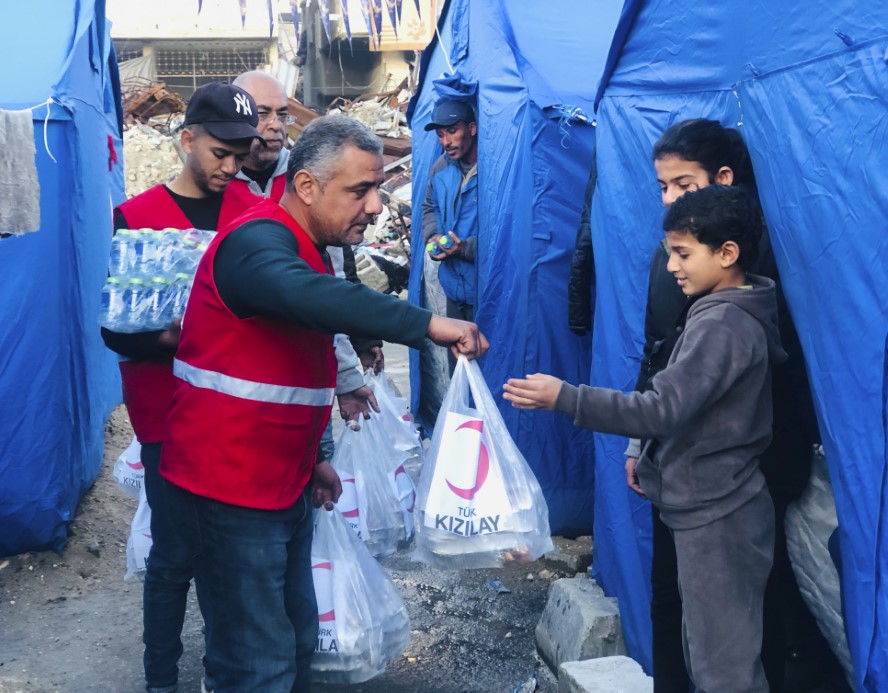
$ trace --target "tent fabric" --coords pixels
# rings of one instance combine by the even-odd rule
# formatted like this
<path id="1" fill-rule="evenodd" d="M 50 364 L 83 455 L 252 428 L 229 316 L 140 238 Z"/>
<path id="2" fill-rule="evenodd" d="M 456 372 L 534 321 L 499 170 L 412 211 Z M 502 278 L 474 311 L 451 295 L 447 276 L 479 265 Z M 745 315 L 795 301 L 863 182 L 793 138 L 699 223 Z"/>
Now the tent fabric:
<path id="1" fill-rule="evenodd" d="M 8 7 L 8 16 L 0 30 L 3 92 L 0 107 L 8 110 L 29 109 L 52 98 L 52 103 L 33 109 L 38 175 L 40 183 L 41 229 L 33 234 L 0 241 L 0 274 L 3 278 L 4 298 L 0 310 L 6 328 L 0 340 L 0 556 L 35 550 L 64 548 L 68 526 L 82 495 L 94 481 L 102 460 L 105 420 L 121 397 L 115 361 L 102 345 L 98 328 L 99 299 L 106 274 L 111 235 L 111 207 L 123 200 L 122 151 L 117 107 L 116 68 L 102 0 L 76 2 L 64 13 L 50 0 L 36 0 Z M 40 51 L 34 51 L 34 34 L 26 27 L 41 27 Z M 112 148 L 119 162 L 112 162 Z"/>
<path id="2" fill-rule="evenodd" d="M 413 199 L 417 207 L 425 196 L 429 167 L 441 152 L 434 132 L 423 131 L 439 94 L 434 81 L 454 71 L 465 84 L 476 83 L 479 132 L 479 235 L 477 257 L 480 290 L 475 318 L 492 345 L 480 365 L 511 433 L 539 479 L 548 504 L 552 531 L 569 534 L 590 533 L 594 479 L 591 432 L 575 429 L 568 418 L 540 412 L 518 412 L 500 397 L 506 378 L 537 372 L 551 373 L 575 383 L 589 381 L 591 338 L 574 336 L 568 329 L 567 292 L 569 269 L 594 143 L 594 129 L 587 124 L 562 118 L 548 106 L 579 107 L 591 114 L 595 75 L 600 75 L 622 2 L 611 0 L 587 4 L 560 0 L 542 5 L 514 0 L 498 0 L 484 3 L 450 0 L 439 23 L 440 36 L 424 54 L 422 81 L 410 111 L 413 134 Z M 422 303 L 423 244 L 414 243 L 409 296 L 414 303 Z M 417 412 L 422 394 L 419 353 L 411 353 L 412 411 Z M 581 35 L 572 26 L 586 27 Z"/>
<path id="3" fill-rule="evenodd" d="M 643 339 L 646 266 L 661 233 L 662 210 L 649 155 L 654 141 L 672 122 L 691 117 L 709 117 L 739 129 L 749 147 L 785 293 L 804 348 L 838 512 L 846 622 L 858 690 L 881 691 L 888 680 L 888 591 L 881 577 L 884 572 L 886 446 L 884 352 L 888 315 L 888 173 L 884 165 L 888 148 L 888 71 L 888 4 L 838 0 L 813 7 L 797 0 L 778 3 L 756 0 L 744 4 L 629 0 L 624 10 L 599 93 L 597 144 L 599 184 L 592 211 L 593 242 L 598 280 L 593 345 L 593 384 L 629 390 L 635 380 Z M 625 491 L 621 438 L 596 435 L 595 561 L 604 589 L 619 600 L 630 653 L 650 670 L 649 583 L 635 571 L 650 560 L 648 507 Z"/>

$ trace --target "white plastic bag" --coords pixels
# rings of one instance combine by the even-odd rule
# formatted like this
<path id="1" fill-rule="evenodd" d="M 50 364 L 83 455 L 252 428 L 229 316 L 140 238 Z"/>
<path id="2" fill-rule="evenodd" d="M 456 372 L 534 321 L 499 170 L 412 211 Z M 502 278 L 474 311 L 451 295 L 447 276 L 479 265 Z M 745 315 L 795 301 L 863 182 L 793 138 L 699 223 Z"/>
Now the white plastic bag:
<path id="1" fill-rule="evenodd" d="M 403 467 L 414 483 L 418 481 L 423 461 L 423 451 L 422 442 L 405 399 L 395 393 L 384 371 L 376 374 L 369 368 L 364 375 L 364 381 L 373 391 L 380 408 L 379 420 L 382 430 L 396 449 L 405 452 Z"/>
<path id="2" fill-rule="evenodd" d="M 838 526 L 835 503 L 825 458 L 819 453 L 814 458 L 808 484 L 800 498 L 789 505 L 785 519 L 785 528 L 788 554 L 803 598 L 824 636 L 844 668 L 849 683 L 853 682 L 853 668 L 842 615 L 840 589 L 840 577 L 828 549 L 829 538 Z"/>
<path id="3" fill-rule="evenodd" d="M 440 568 L 467 568 L 498 567 L 508 560 L 534 560 L 552 548 L 547 506 L 538 481 L 512 439 L 476 363 L 460 356 L 439 414 L 417 491 L 417 548 L 412 558 Z"/>
<path id="4" fill-rule="evenodd" d="M 126 551 L 127 569 L 124 577 L 125 581 L 144 580 L 148 557 L 152 544 L 151 527 L 151 514 L 144 488 L 142 488 L 139 500 L 139 504 L 131 523 L 131 531 L 127 542 Z"/>
<path id="5" fill-rule="evenodd" d="M 319 616 L 318 643 L 312 663 L 314 679 L 327 683 L 360 683 L 383 673 L 387 663 L 401 656 L 409 639 L 409 620 L 403 600 L 391 579 L 350 528 L 338 509 L 329 511 L 322 509 L 316 512 L 311 555 L 312 571 Z"/>
<path id="6" fill-rule="evenodd" d="M 120 489 L 129 496 L 138 499 L 142 490 L 144 479 L 144 468 L 140 459 L 141 447 L 135 435 L 131 443 L 116 460 L 113 470 L 113 475 Z"/>
<path id="7" fill-rule="evenodd" d="M 339 509 L 373 556 L 383 556 L 393 554 L 399 543 L 410 540 L 414 533 L 413 510 L 415 495 L 413 484 L 403 467 L 404 453 L 395 449 L 382 432 L 377 415 L 372 415 L 370 419 L 362 422 L 360 429 L 345 425 L 337 443 L 332 465 L 339 475 L 344 491 L 339 502 Z"/>

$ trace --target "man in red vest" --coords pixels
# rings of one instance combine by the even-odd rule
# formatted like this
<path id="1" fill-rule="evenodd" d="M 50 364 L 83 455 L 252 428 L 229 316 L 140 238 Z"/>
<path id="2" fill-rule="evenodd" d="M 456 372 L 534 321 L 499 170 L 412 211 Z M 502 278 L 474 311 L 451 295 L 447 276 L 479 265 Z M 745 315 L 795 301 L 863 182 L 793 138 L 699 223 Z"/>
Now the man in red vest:
<path id="1" fill-rule="evenodd" d="M 311 687 L 310 663 L 317 641 L 318 619 L 310 566 L 311 506 L 338 500 L 342 488 L 334 469 L 318 456 L 318 442 L 330 416 L 336 372 L 332 337 L 337 332 L 384 339 L 418 347 L 425 337 L 474 359 L 488 348 L 475 324 L 438 316 L 392 297 L 332 276 L 325 247 L 360 243 L 365 229 L 382 207 L 378 190 L 383 180 L 382 142 L 367 127 L 345 116 L 326 116 L 309 123 L 289 155 L 286 192 L 279 204 L 266 199 L 217 235 L 200 262 L 187 308 L 174 370 L 177 383 L 166 431 L 161 466 L 178 525 L 195 556 L 195 581 L 206 626 L 207 667 L 213 674 L 217 693 L 252 691 L 275 693 L 308 692 Z"/>
<path id="2" fill-rule="evenodd" d="M 102 332 L 106 345 L 125 359 L 120 364 L 125 401 L 134 431 L 142 446 L 141 460 L 145 469 L 145 489 L 151 512 L 152 545 L 144 585 L 144 664 L 148 693 L 170 693 L 176 690 L 178 671 L 177 662 L 182 652 L 181 633 L 190 581 L 193 573 L 191 557 L 170 516 L 164 484 L 158 472 L 164 426 L 173 393 L 173 359 L 178 343 L 181 317 L 165 330 L 131 333 Z M 189 103 L 180 142 L 187 156 L 181 173 L 168 185 L 157 185 L 114 209 L 114 228 L 186 229 L 191 228 L 214 230 L 232 220 L 259 200 L 249 192 L 229 186 L 250 150 L 252 140 L 259 138 L 257 108 L 252 98 L 240 88 L 217 82 L 198 87 Z"/>
<path id="3" fill-rule="evenodd" d="M 259 196 L 278 201 L 283 197 L 289 151 L 286 147 L 288 126 L 295 120 L 288 112 L 288 98 L 284 85 L 270 74 L 256 70 L 242 73 L 232 83 L 248 92 L 256 101 L 259 120 L 258 127 L 262 140 L 255 140 L 241 170 L 236 175 L 230 187 L 241 187 Z M 363 385 L 363 379 L 357 366 L 364 370 L 371 367 L 378 373 L 384 366 L 382 342 L 378 340 L 352 339 L 345 335 L 338 335 L 336 339 L 336 351 L 339 367 L 336 393 L 351 392 Z M 336 275 L 356 282 L 362 279 L 356 269 L 354 254 L 350 246 L 340 248 L 331 246 L 328 251 Z M 332 425 L 328 425 L 321 443 L 325 457 L 331 460 L 333 453 Z M 377 275 L 386 275 L 370 262 Z"/>

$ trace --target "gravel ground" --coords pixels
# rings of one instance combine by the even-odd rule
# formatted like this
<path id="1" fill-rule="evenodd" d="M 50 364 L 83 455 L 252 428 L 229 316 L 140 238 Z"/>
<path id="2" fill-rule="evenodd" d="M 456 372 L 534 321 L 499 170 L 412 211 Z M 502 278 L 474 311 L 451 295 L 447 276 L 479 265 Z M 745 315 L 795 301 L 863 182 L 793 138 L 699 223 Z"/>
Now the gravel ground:
<path id="1" fill-rule="evenodd" d="M 71 538 L 62 554 L 50 552 L 28 553 L 0 561 L 0 693 L 70 691 L 81 693 L 136 693 L 143 690 L 141 660 L 141 582 L 124 582 L 126 541 L 136 502 L 118 490 L 111 473 L 114 461 L 133 436 L 125 410 L 120 406 L 108 421 L 103 465 L 97 481 L 84 498 L 70 527 Z M 382 561 L 404 597 L 411 620 L 411 639 L 404 656 L 391 664 L 385 675 L 364 684 L 349 686 L 317 686 L 318 692 L 396 693 L 400 692 L 451 693 L 463 692 L 507 693 L 536 673 L 539 678 L 538 691 L 554 693 L 558 683 L 535 653 L 533 631 L 543 610 L 549 583 L 566 574 L 541 561 L 494 570 L 438 571 L 410 561 L 409 551 L 402 551 Z M 183 637 L 186 650 L 180 663 L 180 691 L 196 692 L 201 688 L 202 620 L 192 591 Z M 388 370 L 406 393 L 406 350 L 387 346 Z M 495 577 L 512 591 L 496 595 L 484 585 Z M 555 539 L 558 544 L 576 547 L 576 543 Z"/>

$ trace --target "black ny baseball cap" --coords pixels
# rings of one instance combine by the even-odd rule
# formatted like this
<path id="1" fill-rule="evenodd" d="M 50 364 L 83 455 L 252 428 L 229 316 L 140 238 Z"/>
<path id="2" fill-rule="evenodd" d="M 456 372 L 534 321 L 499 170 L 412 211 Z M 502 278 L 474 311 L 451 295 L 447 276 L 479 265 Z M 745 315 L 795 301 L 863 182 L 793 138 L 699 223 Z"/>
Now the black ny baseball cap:
<path id="1" fill-rule="evenodd" d="M 443 127 L 448 127 L 462 121 L 467 123 L 476 122 L 474 112 L 471 106 L 463 101 L 445 100 L 439 102 L 436 106 L 433 113 L 431 121 L 423 128 L 428 131 Z"/>
<path id="2" fill-rule="evenodd" d="M 250 94 L 238 87 L 224 82 L 213 82 L 201 86 L 195 91 L 188 104 L 185 115 L 185 126 L 192 124 L 201 125 L 211 136 L 224 141 L 257 138 L 263 141 L 256 127 L 258 123 L 258 110 L 255 101 Z"/>

